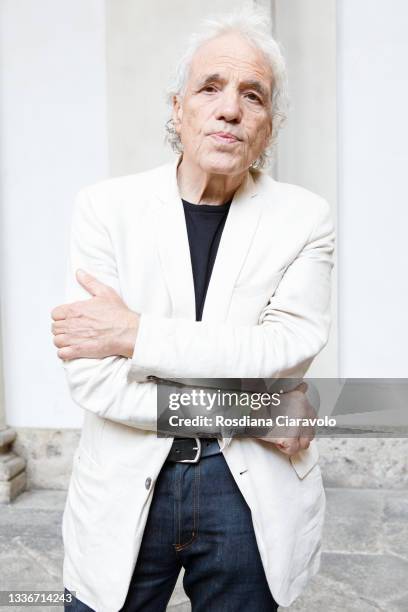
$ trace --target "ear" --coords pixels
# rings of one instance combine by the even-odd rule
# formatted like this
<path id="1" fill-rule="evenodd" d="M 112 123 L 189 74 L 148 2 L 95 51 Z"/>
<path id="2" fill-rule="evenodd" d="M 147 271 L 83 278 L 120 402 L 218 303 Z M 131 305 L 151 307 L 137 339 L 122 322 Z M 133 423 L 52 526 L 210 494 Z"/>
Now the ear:
<path id="1" fill-rule="evenodd" d="M 265 149 L 270 146 L 271 141 L 272 137 L 273 127 L 272 118 L 271 118 L 268 125 L 267 132 L 265 136 L 265 141 L 264 145 Z"/>
<path id="2" fill-rule="evenodd" d="M 269 131 L 267 139 L 268 145 L 270 141 L 272 136 L 273 128 L 273 123 L 272 112 L 271 114 L 269 124 L 268 129 L 269 127 Z"/>
<path id="3" fill-rule="evenodd" d="M 172 117 L 175 128 L 178 134 L 180 134 L 181 129 L 181 125 L 183 113 L 181 101 L 181 97 L 178 94 L 173 96 L 173 106 Z"/>

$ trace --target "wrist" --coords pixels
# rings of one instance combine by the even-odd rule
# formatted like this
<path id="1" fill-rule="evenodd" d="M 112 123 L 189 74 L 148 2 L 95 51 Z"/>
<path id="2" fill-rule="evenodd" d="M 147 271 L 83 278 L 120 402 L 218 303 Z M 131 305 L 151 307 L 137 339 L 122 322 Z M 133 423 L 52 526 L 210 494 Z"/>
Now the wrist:
<path id="1" fill-rule="evenodd" d="M 127 313 L 125 328 L 121 342 L 120 355 L 127 358 L 132 358 L 136 341 L 139 325 L 140 315 L 137 313 L 130 310 Z"/>

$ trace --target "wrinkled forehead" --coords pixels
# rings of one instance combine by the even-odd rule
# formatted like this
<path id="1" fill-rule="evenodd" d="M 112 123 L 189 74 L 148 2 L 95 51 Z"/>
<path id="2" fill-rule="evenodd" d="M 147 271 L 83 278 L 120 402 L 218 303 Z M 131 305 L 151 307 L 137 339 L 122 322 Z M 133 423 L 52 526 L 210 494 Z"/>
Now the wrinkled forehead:
<path id="1" fill-rule="evenodd" d="M 259 81 L 265 88 L 270 96 L 272 92 L 273 76 L 271 68 L 262 51 L 248 41 L 244 36 L 237 33 L 232 33 L 219 36 L 202 44 L 193 56 L 188 77 L 187 88 L 193 87 L 204 80 L 208 75 L 217 74 L 227 80 L 232 79 L 239 81 Z"/>

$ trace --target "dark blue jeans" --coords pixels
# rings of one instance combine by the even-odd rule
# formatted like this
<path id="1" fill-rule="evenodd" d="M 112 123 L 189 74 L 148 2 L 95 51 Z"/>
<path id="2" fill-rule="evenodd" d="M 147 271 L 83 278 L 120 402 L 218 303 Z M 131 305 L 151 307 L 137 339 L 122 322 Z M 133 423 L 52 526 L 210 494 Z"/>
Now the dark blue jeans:
<path id="1" fill-rule="evenodd" d="M 204 458 L 197 464 L 165 463 L 158 477 L 138 558 L 124 605 L 120 612 L 158 612 L 165 611 L 181 569 L 185 568 L 183 583 L 184 589 L 191 601 L 193 612 L 272 612 L 278 609 L 269 589 L 257 546 L 249 508 L 231 474 L 222 453 Z M 89 612 L 90 608 L 77 600 L 72 606 L 65 608 L 73 612 Z"/>

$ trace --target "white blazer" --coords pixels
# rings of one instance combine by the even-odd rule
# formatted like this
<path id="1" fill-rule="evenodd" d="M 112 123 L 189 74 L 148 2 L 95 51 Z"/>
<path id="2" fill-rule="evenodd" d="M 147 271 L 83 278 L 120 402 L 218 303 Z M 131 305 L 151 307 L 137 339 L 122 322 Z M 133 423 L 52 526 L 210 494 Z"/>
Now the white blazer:
<path id="1" fill-rule="evenodd" d="M 334 232 L 328 203 L 318 195 L 298 186 L 278 182 L 261 172 L 252 172 L 234 196 L 224 228 L 207 293 L 202 321 L 196 322 L 193 278 L 184 214 L 176 179 L 177 161 L 146 172 L 107 180 L 80 191 L 73 213 L 67 283 L 66 302 L 91 298 L 75 279 L 75 270 L 81 267 L 115 289 L 131 309 L 141 313 L 140 326 L 132 359 L 116 356 L 100 359 L 83 358 L 62 362 L 73 400 L 86 410 L 81 437 L 75 454 L 62 526 L 64 551 L 63 584 L 96 612 L 117 612 L 123 605 L 136 562 L 157 478 L 174 439 L 156 437 L 156 407 L 157 385 L 149 376 L 164 378 L 268 378 L 302 376 L 327 341 L 330 324 L 331 271 L 333 264 Z M 272 445 L 252 438 L 223 438 L 219 443 L 227 464 L 252 513 L 253 524 L 262 562 L 273 597 L 283 607 L 291 604 L 318 569 L 325 499 L 315 442 L 290 459 Z"/>

